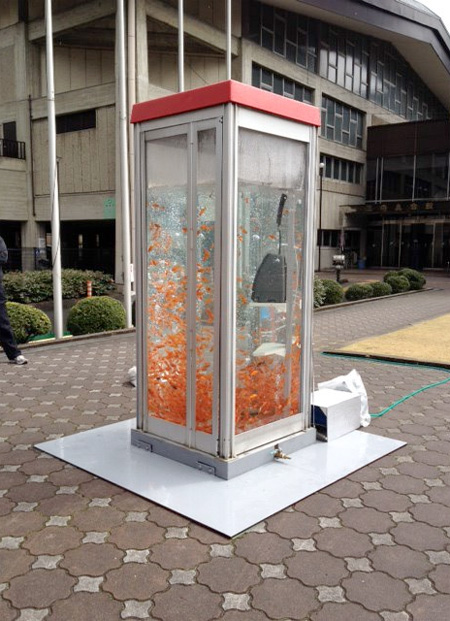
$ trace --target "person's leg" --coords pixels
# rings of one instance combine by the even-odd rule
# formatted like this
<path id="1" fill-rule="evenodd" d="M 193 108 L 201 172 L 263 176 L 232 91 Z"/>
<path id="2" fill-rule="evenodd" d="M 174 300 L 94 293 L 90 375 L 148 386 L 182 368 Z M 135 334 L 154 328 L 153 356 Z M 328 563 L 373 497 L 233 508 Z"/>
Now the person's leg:
<path id="1" fill-rule="evenodd" d="M 6 355 L 9 360 L 14 360 L 21 355 L 21 351 L 17 346 L 11 327 L 8 315 L 6 309 L 6 303 L 0 299 L 0 343 L 4 350 Z"/>

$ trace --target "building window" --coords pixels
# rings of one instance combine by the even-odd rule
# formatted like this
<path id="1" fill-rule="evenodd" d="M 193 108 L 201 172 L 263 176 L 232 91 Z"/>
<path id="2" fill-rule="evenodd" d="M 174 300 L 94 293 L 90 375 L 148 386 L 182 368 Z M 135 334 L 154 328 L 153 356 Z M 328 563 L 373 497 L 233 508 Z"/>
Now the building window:
<path id="1" fill-rule="evenodd" d="M 313 90 L 306 87 L 277 73 L 271 71 L 253 63 L 252 68 L 252 85 L 261 89 L 281 95 L 298 101 L 312 103 L 313 94 Z"/>
<path id="2" fill-rule="evenodd" d="M 246 36 L 256 42 L 263 47 L 312 72 L 317 72 L 317 30 L 314 25 L 314 21 L 306 17 L 267 5 L 252 1 L 247 3 L 245 16 Z"/>
<path id="3" fill-rule="evenodd" d="M 96 126 L 96 109 L 86 110 L 86 111 L 56 116 L 56 133 L 58 134 L 79 131 L 95 128 Z"/>
<path id="4" fill-rule="evenodd" d="M 449 199 L 449 152 L 385 157 L 367 160 L 367 182 L 366 201 L 389 201 L 431 199 Z"/>
<path id="5" fill-rule="evenodd" d="M 251 0 L 243 0 L 243 34 L 248 39 L 293 63 L 391 111 L 408 120 L 421 120 L 447 118 L 446 110 L 430 90 L 393 46 L 389 43 L 301 15 Z"/>
<path id="6" fill-rule="evenodd" d="M 25 143 L 17 141 L 16 122 L 12 121 L 10 122 L 6 122 L 0 125 L 0 135 L 4 137 L 0 137 L 0 157 L 6 157 L 16 159 L 25 159 Z"/>
<path id="7" fill-rule="evenodd" d="M 367 99 L 368 93 L 369 42 L 367 37 L 323 23 L 320 25 L 320 67 L 319 72 L 321 76 L 338 85 Z"/>
<path id="8" fill-rule="evenodd" d="M 432 153 L 430 154 L 419 154 L 416 156 L 415 179 L 415 190 L 414 194 L 416 198 L 432 198 L 436 199 L 443 198 L 447 198 L 448 191 L 449 153 Z"/>
<path id="9" fill-rule="evenodd" d="M 318 234 L 317 239 L 317 245 L 321 247 L 330 247 L 337 248 L 339 245 L 340 231 L 336 230 L 318 229 L 317 234 Z"/>
<path id="10" fill-rule="evenodd" d="M 352 161 L 334 157 L 335 156 L 321 155 L 320 161 L 324 164 L 324 177 L 349 183 L 353 183 L 357 184 L 361 183 L 362 170 L 363 166 L 362 164 Z"/>
<path id="11" fill-rule="evenodd" d="M 362 148 L 363 120 L 363 113 L 356 109 L 345 105 L 324 95 L 322 98 L 322 117 L 321 134 L 324 138 L 353 147 Z"/>

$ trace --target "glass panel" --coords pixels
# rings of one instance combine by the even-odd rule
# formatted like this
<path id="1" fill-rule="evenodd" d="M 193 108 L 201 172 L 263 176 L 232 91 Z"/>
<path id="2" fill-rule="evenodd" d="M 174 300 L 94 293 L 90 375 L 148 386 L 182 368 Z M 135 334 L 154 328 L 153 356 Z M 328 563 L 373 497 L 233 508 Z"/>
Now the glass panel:
<path id="1" fill-rule="evenodd" d="M 448 164 L 448 154 L 445 153 L 441 154 L 435 154 L 417 155 L 416 162 L 415 198 L 446 198 L 447 192 Z"/>
<path id="2" fill-rule="evenodd" d="M 261 70 L 259 66 L 254 63 L 252 65 L 252 85 L 256 87 L 260 87 L 261 85 Z"/>
<path id="3" fill-rule="evenodd" d="M 296 141 L 241 129 L 239 135 L 239 170 L 237 235 L 236 396 L 236 434 L 298 413 L 300 409 L 300 324 L 301 320 L 300 297 L 300 280 L 303 222 L 301 203 L 304 198 L 304 185 L 306 146 Z"/>
<path id="4" fill-rule="evenodd" d="M 366 249 L 367 257 L 367 266 L 380 266 L 381 264 L 382 232 L 382 226 L 373 226 L 367 230 L 367 245 Z M 358 249 L 358 255 L 359 253 L 359 247 Z"/>
<path id="5" fill-rule="evenodd" d="M 403 223 L 401 234 L 401 248 L 400 267 L 410 267 L 412 260 L 411 230 L 411 226 Z"/>
<path id="6" fill-rule="evenodd" d="M 262 32 L 262 38 L 261 36 L 262 42 L 262 47 L 272 50 L 273 48 L 273 33 L 269 32 L 268 31 L 263 29 Z"/>
<path id="7" fill-rule="evenodd" d="M 445 268 L 448 273 L 450 266 L 450 224 L 443 222 L 439 222 L 435 224 L 434 253 L 434 259 L 433 268 Z"/>
<path id="8" fill-rule="evenodd" d="M 398 267 L 399 263 L 399 254 L 400 232 L 400 225 L 396 223 L 385 223 L 383 230 L 383 265 L 389 267 Z"/>
<path id="9" fill-rule="evenodd" d="M 275 39 L 274 52 L 284 55 L 285 53 L 285 25 L 284 21 L 277 16 L 275 19 Z"/>
<path id="10" fill-rule="evenodd" d="M 433 253 L 433 240 L 434 224 L 414 223 L 409 226 L 404 226 L 402 232 L 402 242 L 405 242 L 402 248 L 402 261 L 405 266 L 420 270 L 424 268 L 432 267 Z"/>
<path id="11" fill-rule="evenodd" d="M 214 273 L 216 202 L 216 172 L 217 168 L 216 155 L 216 129 L 211 129 L 198 132 L 197 200 L 196 205 L 197 229 L 196 262 L 196 360 L 195 368 L 196 378 L 196 430 L 205 432 L 212 433 L 213 391 L 214 313 L 215 282 Z"/>
<path id="12" fill-rule="evenodd" d="M 423 264 L 420 268 L 429 268 L 433 267 L 432 263 L 433 257 L 433 246 L 434 228 L 434 224 L 426 224 L 424 228 L 423 243 L 423 250 L 422 254 L 423 260 Z"/>
<path id="13" fill-rule="evenodd" d="M 286 56 L 287 60 L 294 63 L 296 62 L 297 46 L 291 43 L 287 42 L 286 45 Z"/>
<path id="14" fill-rule="evenodd" d="M 399 156 L 401 157 L 384 158 L 383 162 L 382 193 L 381 200 L 412 199 L 413 192 L 414 156 Z"/>
<path id="15" fill-rule="evenodd" d="M 282 76 L 278 74 L 274 74 L 274 85 L 273 92 L 280 95 L 283 95 L 283 80 Z"/>
<path id="16" fill-rule="evenodd" d="M 187 277 L 186 273 L 187 257 L 187 135 L 180 135 L 147 142 L 147 178 L 146 214 L 147 220 L 147 261 L 148 277 L 147 296 L 148 316 L 147 321 L 148 415 L 182 425 L 186 425 L 186 355 L 187 341 L 186 323 Z"/>
<path id="17" fill-rule="evenodd" d="M 433 254 L 433 267 L 442 267 L 443 257 L 444 243 L 443 230 L 444 226 L 442 222 L 435 223 L 434 247 Z"/>
<path id="18" fill-rule="evenodd" d="M 264 4 L 263 4 L 261 8 L 262 8 L 262 26 L 270 29 L 273 29 L 274 13 L 274 8 Z"/>
<path id="19" fill-rule="evenodd" d="M 340 160 L 338 159 L 334 159 L 333 175 L 333 179 L 338 180 L 340 177 Z"/>

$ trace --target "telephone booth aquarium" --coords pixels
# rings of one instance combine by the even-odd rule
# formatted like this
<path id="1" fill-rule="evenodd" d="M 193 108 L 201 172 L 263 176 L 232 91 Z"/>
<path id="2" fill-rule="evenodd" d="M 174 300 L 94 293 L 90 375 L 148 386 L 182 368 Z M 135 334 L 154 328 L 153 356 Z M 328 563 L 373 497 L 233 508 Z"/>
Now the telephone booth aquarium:
<path id="1" fill-rule="evenodd" d="M 233 81 L 228 81 L 135 105 L 131 116 L 135 127 L 136 171 L 136 246 L 138 407 L 136 429 L 132 430 L 131 444 L 227 479 L 313 443 L 316 437 L 310 421 L 313 283 L 314 189 L 317 129 L 321 118 L 316 108 Z"/>

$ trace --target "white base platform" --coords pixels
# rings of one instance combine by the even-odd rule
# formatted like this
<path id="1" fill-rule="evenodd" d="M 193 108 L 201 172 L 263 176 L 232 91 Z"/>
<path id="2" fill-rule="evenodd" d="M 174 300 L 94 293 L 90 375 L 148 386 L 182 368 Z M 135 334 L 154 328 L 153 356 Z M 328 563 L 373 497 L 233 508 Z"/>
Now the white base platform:
<path id="1" fill-rule="evenodd" d="M 36 445 L 36 448 L 150 500 L 227 536 L 232 537 L 270 516 L 391 452 L 403 446 L 403 442 L 358 431 L 354 431 L 331 442 L 317 442 L 290 455 L 291 460 L 275 461 L 229 480 L 223 480 L 182 464 L 132 446 L 130 440 L 130 430 L 135 427 L 135 418 Z"/>

